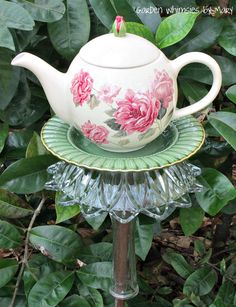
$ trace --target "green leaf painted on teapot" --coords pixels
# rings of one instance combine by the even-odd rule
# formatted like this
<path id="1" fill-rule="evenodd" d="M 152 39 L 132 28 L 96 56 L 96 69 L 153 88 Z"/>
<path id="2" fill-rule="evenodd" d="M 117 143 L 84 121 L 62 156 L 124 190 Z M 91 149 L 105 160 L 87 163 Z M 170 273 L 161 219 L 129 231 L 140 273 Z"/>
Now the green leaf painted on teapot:
<path id="1" fill-rule="evenodd" d="M 99 101 L 96 99 L 95 95 L 91 95 L 91 97 L 89 101 L 88 102 L 90 109 L 92 110 L 99 105 Z"/>
<path id="2" fill-rule="evenodd" d="M 165 115 L 167 111 L 167 109 L 163 108 L 160 109 L 160 110 L 157 118 L 160 119 L 162 119 Z"/>
<path id="3" fill-rule="evenodd" d="M 130 143 L 131 142 L 127 139 L 122 139 L 124 140 L 120 140 L 118 143 L 119 145 L 124 146 Z"/>
<path id="4" fill-rule="evenodd" d="M 115 118 L 111 118 L 111 119 L 105 121 L 106 124 L 112 129 L 117 131 L 121 129 L 121 125 L 120 125 L 115 122 Z"/>
<path id="5" fill-rule="evenodd" d="M 106 114 L 110 116 L 114 116 L 113 115 L 116 110 L 117 109 L 113 108 L 104 112 L 106 113 Z"/>
<path id="6" fill-rule="evenodd" d="M 138 138 L 140 141 L 143 139 L 147 138 L 152 136 L 155 130 L 155 128 L 151 128 L 144 133 L 139 135 Z"/>
<path id="7" fill-rule="evenodd" d="M 112 136 L 117 138 L 118 137 L 123 137 L 127 136 L 127 132 L 123 130 L 121 130 L 119 131 Z"/>

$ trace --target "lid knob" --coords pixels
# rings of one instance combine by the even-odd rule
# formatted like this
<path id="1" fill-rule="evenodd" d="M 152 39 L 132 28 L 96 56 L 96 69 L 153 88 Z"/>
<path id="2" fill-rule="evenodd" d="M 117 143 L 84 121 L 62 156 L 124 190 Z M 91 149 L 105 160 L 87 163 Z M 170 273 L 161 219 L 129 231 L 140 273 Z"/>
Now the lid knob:
<path id="1" fill-rule="evenodd" d="M 126 34 L 126 29 L 125 22 L 123 16 L 116 16 L 115 22 L 113 23 L 112 30 L 115 36 L 120 37 L 124 37 Z"/>

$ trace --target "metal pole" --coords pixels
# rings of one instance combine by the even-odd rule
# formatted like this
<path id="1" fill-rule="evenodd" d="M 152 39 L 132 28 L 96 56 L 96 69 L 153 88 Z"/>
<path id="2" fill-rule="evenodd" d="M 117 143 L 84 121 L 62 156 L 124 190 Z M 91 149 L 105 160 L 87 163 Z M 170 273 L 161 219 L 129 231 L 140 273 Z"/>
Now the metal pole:
<path id="1" fill-rule="evenodd" d="M 128 223 L 123 224 L 112 218 L 113 232 L 113 284 L 110 290 L 110 292 L 116 300 L 115 303 L 116 307 L 125 307 L 125 300 L 126 300 L 135 296 L 138 294 L 138 289 L 136 273 L 136 259 L 135 254 L 134 241 L 135 219 Z"/>
<path id="2" fill-rule="evenodd" d="M 115 302 L 115 307 L 125 307 L 125 301 L 123 300 L 116 299 Z"/>

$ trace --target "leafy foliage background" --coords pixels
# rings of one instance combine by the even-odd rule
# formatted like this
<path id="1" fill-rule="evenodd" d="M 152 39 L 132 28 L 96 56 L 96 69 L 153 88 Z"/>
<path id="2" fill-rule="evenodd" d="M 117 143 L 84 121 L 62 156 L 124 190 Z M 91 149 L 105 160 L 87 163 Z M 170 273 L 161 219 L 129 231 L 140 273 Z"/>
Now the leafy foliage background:
<path id="1" fill-rule="evenodd" d="M 87 41 L 99 35 L 109 32 L 116 15 L 123 15 L 127 22 L 128 31 L 145 37 L 161 48 L 168 58 L 173 59 L 186 52 L 203 51 L 213 56 L 221 67 L 223 75 L 223 85 L 220 93 L 211 106 L 197 115 L 204 125 L 207 135 L 204 146 L 191 162 L 201 167 L 203 171 L 199 179 L 204 187 L 203 191 L 191 196 L 194 204 L 191 208 L 177 210 L 162 224 L 141 215 L 137 220 L 135 240 L 140 293 L 136 298 L 127 302 L 127 306 L 198 306 L 225 307 L 236 306 L 236 296 L 235 292 L 236 274 L 235 240 L 236 236 L 235 215 L 236 211 L 235 196 L 236 169 L 235 165 L 236 129 L 235 105 L 236 101 L 236 1 L 172 0 L 88 0 L 16 0 L 8 1 L 0 0 L 0 173 L 0 306 L 68 306 L 113 306 L 113 300 L 108 291 L 110 283 L 112 244 L 110 219 L 105 214 L 98 218 L 86 220 L 81 216 L 79 204 L 65 208 L 58 205 L 56 195 L 43 189 L 47 178 L 46 167 L 58 161 L 44 149 L 39 136 L 41 127 L 52 115 L 44 94 L 36 77 L 28 71 L 9 65 L 12 59 L 18 52 L 27 51 L 36 54 L 61 71 L 66 71 L 72 59 Z M 192 64 L 183 69 L 179 76 L 179 107 L 193 103 L 205 95 L 212 81 L 211 73 L 204 65 Z M 168 15 L 166 8 L 208 8 L 208 13 L 184 13 Z M 161 15 L 138 12 L 138 8 L 151 7 L 162 8 Z M 233 14 L 221 14 L 218 6 L 233 8 Z"/>

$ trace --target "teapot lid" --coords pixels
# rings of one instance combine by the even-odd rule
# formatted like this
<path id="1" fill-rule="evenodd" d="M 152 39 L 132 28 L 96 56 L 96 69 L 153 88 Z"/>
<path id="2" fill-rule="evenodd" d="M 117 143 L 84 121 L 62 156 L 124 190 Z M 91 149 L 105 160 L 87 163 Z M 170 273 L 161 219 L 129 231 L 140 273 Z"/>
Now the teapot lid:
<path id="1" fill-rule="evenodd" d="M 154 61 L 159 57 L 160 53 L 159 49 L 153 44 L 149 41 L 139 36 L 132 34 L 126 33 L 125 28 L 125 24 L 122 16 L 117 16 L 115 22 L 113 26 L 113 33 L 103 35 L 96 38 L 87 43 L 86 45 L 81 48 L 79 55 L 84 61 L 90 64 L 102 67 L 111 68 L 127 68 L 138 67 L 143 66 L 149 64 Z"/>

